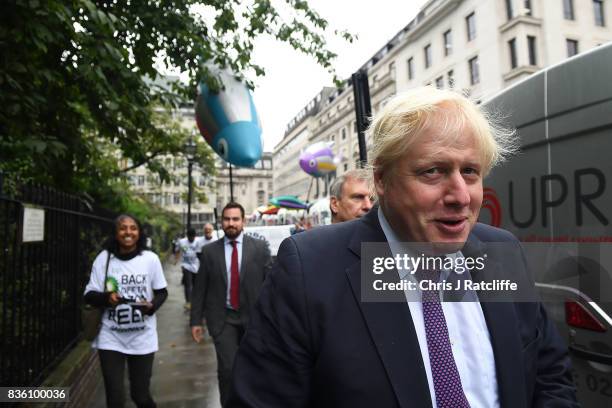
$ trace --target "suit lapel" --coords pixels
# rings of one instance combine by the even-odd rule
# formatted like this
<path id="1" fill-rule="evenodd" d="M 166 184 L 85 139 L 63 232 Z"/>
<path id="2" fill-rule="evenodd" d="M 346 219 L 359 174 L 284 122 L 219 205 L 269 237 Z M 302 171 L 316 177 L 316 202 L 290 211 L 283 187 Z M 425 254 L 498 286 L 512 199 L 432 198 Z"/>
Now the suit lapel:
<path id="1" fill-rule="evenodd" d="M 357 262 L 346 270 L 349 283 L 378 353 L 382 361 L 400 406 L 405 407 L 431 407 L 431 402 L 428 383 L 418 341 L 408 306 L 406 302 L 361 302 L 361 263 Z M 377 207 L 375 207 L 359 221 L 360 227 L 353 236 L 348 248 L 360 258 L 361 244 L 368 242 L 385 242 L 386 238 L 378 222 Z"/>
<path id="2" fill-rule="evenodd" d="M 226 239 L 222 238 L 217 241 L 219 244 L 219 250 L 217 251 L 218 257 L 217 261 L 222 267 L 220 272 L 221 272 L 223 280 L 225 284 L 226 289 L 228 284 L 227 277 L 227 266 L 225 256 L 225 240 Z"/>
<path id="3" fill-rule="evenodd" d="M 248 266 L 248 260 L 252 258 L 250 258 L 252 250 L 250 238 L 245 234 L 243 234 L 242 257 L 241 256 L 240 268 L 239 272 L 241 281 L 245 279 L 246 273 Z"/>

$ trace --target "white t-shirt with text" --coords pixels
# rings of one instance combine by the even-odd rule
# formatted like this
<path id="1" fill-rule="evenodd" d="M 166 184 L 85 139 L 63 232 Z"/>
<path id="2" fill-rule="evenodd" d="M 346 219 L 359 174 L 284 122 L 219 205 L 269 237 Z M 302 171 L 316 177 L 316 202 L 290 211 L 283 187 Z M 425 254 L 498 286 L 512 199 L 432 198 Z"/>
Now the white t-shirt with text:
<path id="1" fill-rule="evenodd" d="M 189 242 L 188 238 L 183 238 L 179 240 L 179 249 L 182 256 L 181 267 L 193 273 L 197 273 L 198 271 L 200 262 L 199 261 L 198 254 L 201 250 L 201 242 L 198 238 L 194 238 L 193 242 Z"/>
<path id="2" fill-rule="evenodd" d="M 129 260 L 120 260 L 111 255 L 109 262 L 107 279 L 104 284 L 105 271 L 107 256 L 107 251 L 103 251 L 94 259 L 90 280 L 85 289 L 85 293 L 90 291 L 105 292 L 115 291 L 129 303 L 121 303 L 114 308 L 110 307 L 104 309 L 102 319 L 102 326 L 99 334 L 93 342 L 91 347 L 106 350 L 111 350 L 129 354 L 140 355 L 152 353 L 158 350 L 158 340 L 155 313 L 151 316 L 144 315 L 141 311 L 131 306 L 129 302 L 151 301 L 153 297 L 153 290 L 164 289 L 167 285 L 159 257 L 152 251 L 144 250 L 141 254 Z"/>

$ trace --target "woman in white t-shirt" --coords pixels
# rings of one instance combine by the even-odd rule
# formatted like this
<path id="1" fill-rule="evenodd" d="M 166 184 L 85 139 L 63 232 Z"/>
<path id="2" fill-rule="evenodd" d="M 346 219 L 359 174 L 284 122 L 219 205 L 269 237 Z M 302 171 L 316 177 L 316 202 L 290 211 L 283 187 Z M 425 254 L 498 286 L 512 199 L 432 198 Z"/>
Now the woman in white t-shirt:
<path id="1" fill-rule="evenodd" d="M 124 214 L 117 217 L 114 223 L 114 233 L 104 245 L 105 249 L 97 256 L 93 264 L 90 279 L 85 290 L 85 302 L 94 306 L 104 308 L 100 332 L 91 345 L 98 350 L 105 384 L 107 407 L 124 407 L 124 376 L 126 360 L 128 367 L 131 398 L 138 407 L 155 407 L 149 388 L 154 357 L 154 353 L 158 350 L 158 340 L 155 313 L 167 298 L 166 282 L 159 257 L 153 252 L 146 249 L 146 238 L 137 219 L 132 216 Z"/>

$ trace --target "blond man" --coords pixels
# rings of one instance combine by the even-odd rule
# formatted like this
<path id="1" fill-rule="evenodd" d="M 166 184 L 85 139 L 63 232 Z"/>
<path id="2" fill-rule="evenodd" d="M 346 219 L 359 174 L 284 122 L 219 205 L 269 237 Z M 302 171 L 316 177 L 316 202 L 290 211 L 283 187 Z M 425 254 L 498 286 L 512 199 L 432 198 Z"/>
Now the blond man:
<path id="1" fill-rule="evenodd" d="M 466 290 L 458 302 L 446 302 L 440 291 L 418 287 L 419 301 L 409 300 L 407 289 L 373 302 L 365 298 L 373 269 L 365 260 L 367 243 L 377 243 L 391 259 L 407 241 L 450 251 L 436 254 L 433 259 L 463 259 L 477 255 L 492 242 L 502 242 L 516 249 L 515 253 L 490 256 L 487 268 L 508 277 L 528 277 L 525 262 L 508 262 L 521 248 L 511 233 L 476 222 L 483 199 L 483 179 L 492 168 L 512 152 L 512 133 L 495 127 L 478 106 L 459 94 L 427 87 L 394 97 L 374 118 L 370 129 L 375 142 L 371 162 L 379 205 L 357 221 L 338 224 L 286 238 L 279 250 L 276 268 L 268 275 L 234 366 L 234 389 L 230 407 L 440 407 L 577 407 L 566 348 L 540 302 L 480 302 L 480 292 Z M 384 274 L 386 280 L 424 282 L 426 271 L 430 283 L 444 283 L 443 276 L 455 279 L 459 271 L 416 268 L 405 275 L 394 265 Z"/>

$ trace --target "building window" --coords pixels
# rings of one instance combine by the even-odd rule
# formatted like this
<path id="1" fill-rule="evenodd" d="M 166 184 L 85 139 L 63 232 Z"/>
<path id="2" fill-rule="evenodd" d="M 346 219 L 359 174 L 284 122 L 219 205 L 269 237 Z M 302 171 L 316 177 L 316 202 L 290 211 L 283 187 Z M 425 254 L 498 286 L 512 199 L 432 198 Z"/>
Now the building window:
<path id="1" fill-rule="evenodd" d="M 145 185 L 145 176 L 143 175 L 139 175 L 137 181 L 137 185 L 141 186 Z"/>
<path id="2" fill-rule="evenodd" d="M 346 139 L 346 128 L 342 128 L 341 133 L 341 139 L 344 140 Z"/>
<path id="3" fill-rule="evenodd" d="M 570 39 L 566 39 L 567 54 L 568 58 L 578 54 L 579 52 L 579 44 L 577 40 Z"/>
<path id="4" fill-rule="evenodd" d="M 424 47 L 424 56 L 425 68 L 429 68 L 431 65 L 432 61 L 431 48 L 431 44 L 429 44 Z"/>
<path id="5" fill-rule="evenodd" d="M 477 56 L 472 58 L 468 61 L 469 65 L 470 79 L 470 83 L 471 85 L 475 85 L 479 83 L 480 82 L 479 69 L 478 57 Z"/>
<path id="6" fill-rule="evenodd" d="M 348 164 L 346 163 L 344 163 L 343 167 L 345 172 L 348 170 Z"/>
<path id="7" fill-rule="evenodd" d="M 261 190 L 258 190 L 257 193 L 257 205 L 260 206 L 264 205 L 265 203 L 265 191 Z"/>
<path id="8" fill-rule="evenodd" d="M 530 16 L 532 16 L 531 0 L 524 0 L 524 9 L 525 15 Z"/>
<path id="9" fill-rule="evenodd" d="M 529 65 L 533 66 L 537 65 L 537 58 L 536 41 L 536 37 L 534 36 L 527 36 L 528 47 Z"/>
<path id="10" fill-rule="evenodd" d="M 452 54 L 452 38 L 451 31 L 450 29 L 443 33 L 444 49 L 444 56 L 448 56 Z"/>
<path id="11" fill-rule="evenodd" d="M 173 203 L 176 204 L 180 204 L 181 202 L 180 194 L 176 193 L 173 196 Z"/>
<path id="12" fill-rule="evenodd" d="M 260 181 L 258 183 L 258 188 L 263 188 L 263 183 L 264 182 Z"/>
<path id="13" fill-rule="evenodd" d="M 508 46 L 510 59 L 510 63 L 511 69 L 513 69 L 517 67 L 518 63 L 517 64 L 516 44 L 516 40 L 517 39 L 513 38 L 512 39 L 508 41 Z"/>
<path id="14" fill-rule="evenodd" d="M 448 87 L 450 88 L 454 88 L 455 84 L 454 78 L 454 74 L 453 70 L 449 70 L 451 71 L 448 71 L 447 76 Z"/>
<path id="15" fill-rule="evenodd" d="M 335 136 L 333 133 L 330 137 L 330 141 L 333 141 L 331 142 L 335 141 Z"/>
<path id="16" fill-rule="evenodd" d="M 595 23 L 596 26 L 604 27 L 605 25 L 604 14 L 604 9 L 603 0 L 593 0 Z"/>
<path id="17" fill-rule="evenodd" d="M 476 37 L 475 13 L 471 13 L 466 17 L 466 21 L 467 37 L 468 42 L 474 40 Z"/>
<path id="18" fill-rule="evenodd" d="M 505 0 L 506 10 L 507 15 L 507 19 L 510 20 L 513 18 L 513 6 L 512 4 L 513 0 Z"/>
<path id="19" fill-rule="evenodd" d="M 441 89 L 444 87 L 444 83 L 443 76 L 439 76 L 441 77 L 436 78 L 435 82 L 436 86 L 436 88 Z"/>
<path id="20" fill-rule="evenodd" d="M 564 18 L 567 20 L 573 20 L 575 19 L 574 10 L 573 0 L 563 0 L 563 8 Z"/>
<path id="21" fill-rule="evenodd" d="M 414 76 L 413 63 L 413 57 L 411 57 L 407 60 L 408 78 L 410 80 L 412 80 Z"/>

